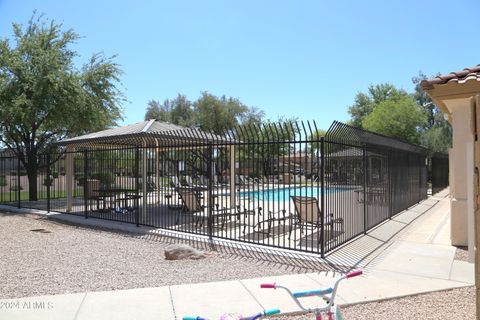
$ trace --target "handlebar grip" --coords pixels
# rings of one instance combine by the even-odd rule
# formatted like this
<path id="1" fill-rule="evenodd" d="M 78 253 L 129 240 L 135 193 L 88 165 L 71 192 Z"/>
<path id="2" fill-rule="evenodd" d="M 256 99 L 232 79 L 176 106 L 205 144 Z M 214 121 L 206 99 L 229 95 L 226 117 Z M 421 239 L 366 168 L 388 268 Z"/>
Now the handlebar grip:
<path id="1" fill-rule="evenodd" d="M 278 309 L 268 309 L 270 310 L 265 310 L 264 313 L 265 316 L 276 314 L 280 313 L 280 310 Z"/>
<path id="2" fill-rule="evenodd" d="M 328 288 L 324 288 L 320 289 L 306 291 L 294 292 L 292 295 L 296 298 L 312 296 L 319 296 L 329 294 L 333 292 L 333 288 L 329 287 Z"/>
<path id="3" fill-rule="evenodd" d="M 356 270 L 358 271 L 353 271 L 347 274 L 346 275 L 347 280 L 349 278 L 350 278 L 364 274 L 363 273 L 363 271 L 361 270 Z"/>
<path id="4" fill-rule="evenodd" d="M 261 284 L 260 287 L 263 288 L 271 288 L 276 289 L 276 283 L 263 283 L 265 284 Z"/>

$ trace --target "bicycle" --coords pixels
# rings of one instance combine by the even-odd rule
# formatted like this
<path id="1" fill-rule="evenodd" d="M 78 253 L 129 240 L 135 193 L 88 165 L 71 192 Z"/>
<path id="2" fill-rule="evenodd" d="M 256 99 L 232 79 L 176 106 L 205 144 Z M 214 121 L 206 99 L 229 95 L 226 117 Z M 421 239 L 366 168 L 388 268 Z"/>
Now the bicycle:
<path id="1" fill-rule="evenodd" d="M 342 280 L 354 277 L 363 274 L 363 271 L 359 270 L 357 271 L 353 271 L 344 275 L 335 281 L 333 287 L 326 287 L 324 288 L 306 291 L 293 292 L 288 288 L 284 286 L 278 285 L 276 283 L 270 284 L 266 283 L 259 285 L 263 288 L 271 288 L 276 289 L 278 288 L 286 290 L 300 308 L 304 311 L 315 314 L 317 320 L 322 320 L 322 313 L 327 315 L 329 320 L 343 320 L 342 314 L 339 308 L 335 305 L 334 301 L 339 284 Z M 324 307 L 308 308 L 303 306 L 299 299 L 312 296 L 317 296 L 323 299 L 326 303 Z"/>
<path id="2" fill-rule="evenodd" d="M 269 310 L 265 310 L 254 315 L 243 317 L 241 315 L 235 314 L 225 314 L 221 316 L 219 320 L 254 320 L 258 319 L 262 317 L 276 314 L 280 313 L 280 309 L 271 309 Z M 207 320 L 209 319 L 197 316 L 185 316 L 181 319 L 186 320 Z"/>

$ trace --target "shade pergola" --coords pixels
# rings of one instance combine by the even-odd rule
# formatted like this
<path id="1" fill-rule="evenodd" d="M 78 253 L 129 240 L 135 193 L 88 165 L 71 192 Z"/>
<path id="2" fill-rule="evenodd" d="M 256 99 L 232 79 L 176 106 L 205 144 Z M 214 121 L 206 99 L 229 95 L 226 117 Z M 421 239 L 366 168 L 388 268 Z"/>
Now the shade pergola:
<path id="1" fill-rule="evenodd" d="M 154 148 L 157 153 L 157 162 L 159 151 L 172 148 L 182 148 L 190 146 L 204 147 L 218 145 L 229 148 L 230 156 L 230 182 L 230 194 L 232 207 L 235 203 L 235 172 L 234 145 L 232 140 L 197 129 L 188 128 L 173 124 L 156 120 L 148 120 L 141 122 L 132 124 L 121 127 L 109 129 L 80 136 L 60 141 L 55 144 L 59 146 L 65 146 L 67 149 L 66 164 L 67 196 L 67 211 L 71 211 L 73 203 L 74 170 L 73 159 L 73 151 L 77 148 L 86 148 L 90 149 L 99 148 L 132 147 L 142 148 L 143 151 L 142 172 L 143 177 L 147 176 L 147 150 Z M 147 183 L 145 178 L 142 181 L 142 191 L 145 196 L 147 193 Z M 147 197 L 143 196 L 143 207 L 146 208 L 147 204 Z"/>
<path id="2" fill-rule="evenodd" d="M 198 129 L 194 129 L 156 120 L 149 120 L 132 124 L 121 127 L 109 129 L 80 136 L 56 142 L 58 146 L 77 147 L 117 146 L 145 147 L 182 146 L 216 143 L 225 143 L 230 140 L 221 136 L 208 133 Z"/>

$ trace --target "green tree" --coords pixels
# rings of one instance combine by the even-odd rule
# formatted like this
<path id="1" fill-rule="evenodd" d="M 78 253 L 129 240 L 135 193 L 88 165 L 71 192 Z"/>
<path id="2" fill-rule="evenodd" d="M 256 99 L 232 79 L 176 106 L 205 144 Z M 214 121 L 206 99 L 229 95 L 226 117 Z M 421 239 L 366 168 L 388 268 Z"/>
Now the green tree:
<path id="1" fill-rule="evenodd" d="M 349 113 L 351 117 L 351 125 L 358 127 L 362 126 L 363 119 L 369 115 L 381 102 L 389 100 L 393 100 L 395 101 L 407 96 L 409 95 L 406 91 L 399 89 L 392 85 L 387 83 L 382 83 L 384 84 L 370 85 L 367 93 L 357 93 L 355 97 L 355 101 L 353 105 L 349 107 Z"/>
<path id="2" fill-rule="evenodd" d="M 265 114 L 264 111 L 261 110 L 256 107 L 251 107 L 253 108 L 249 108 L 243 113 L 239 115 L 241 125 L 244 126 L 248 127 L 249 126 L 258 125 L 262 124 Z"/>
<path id="3" fill-rule="evenodd" d="M 189 101 L 185 95 L 178 94 L 176 98 L 172 102 L 173 107 L 171 111 L 171 122 L 183 126 L 190 127 L 195 124 L 195 114 L 193 109 L 193 105 L 191 101 Z"/>
<path id="4" fill-rule="evenodd" d="M 194 104 L 196 116 L 196 122 L 199 128 L 207 132 L 211 132 L 217 134 L 223 134 L 229 130 L 239 125 L 241 118 L 249 112 L 249 108 L 245 105 L 235 98 L 223 96 L 217 97 L 207 92 L 202 92 L 201 96 Z"/>
<path id="5" fill-rule="evenodd" d="M 147 110 L 145 116 L 145 120 L 155 119 L 160 121 L 167 122 L 183 126 L 189 127 L 195 124 L 195 116 L 192 103 L 187 99 L 185 95 L 178 94 L 176 98 L 172 100 L 167 99 L 161 104 L 155 100 L 151 100 L 148 104 Z"/>
<path id="6" fill-rule="evenodd" d="M 379 103 L 370 114 L 365 117 L 362 122 L 362 127 L 368 130 L 403 140 L 412 143 L 419 143 L 420 139 L 420 128 L 423 128 L 427 120 L 427 116 L 425 112 L 415 101 L 412 97 L 407 96 L 399 99 L 390 99 Z"/>
<path id="7" fill-rule="evenodd" d="M 116 63 L 100 54 L 94 54 L 81 69 L 75 67 L 73 59 L 78 54 L 69 47 L 80 38 L 73 30 L 62 31 L 62 25 L 34 14 L 25 28 L 14 22 L 13 27 L 14 35 L 11 43 L 9 39 L 0 39 L 0 142 L 18 156 L 28 175 L 30 200 L 37 200 L 37 174 L 40 164 L 37 157 L 39 153 L 46 150 L 51 142 L 67 137 L 103 129 L 115 125 L 117 120 L 121 118 L 121 103 L 124 99 L 118 88 L 121 71 Z"/>
<path id="8" fill-rule="evenodd" d="M 412 95 L 418 104 L 424 108 L 428 116 L 426 124 L 421 133 L 420 144 L 434 152 L 447 152 L 451 145 L 452 135 L 451 127 L 447 120 L 444 119 L 441 111 L 433 102 L 430 97 L 425 93 L 421 87 L 420 82 L 428 77 L 419 71 L 419 75 L 411 79 L 415 86 L 415 91 Z"/>
<path id="9" fill-rule="evenodd" d="M 276 173 L 273 171 L 274 161 L 287 154 L 292 148 L 292 144 L 287 141 L 293 141 L 298 133 L 296 124 L 297 120 L 295 118 L 285 119 L 282 118 L 277 121 L 265 121 L 257 125 L 244 126 L 239 130 L 240 136 L 236 138 L 243 141 L 256 142 L 243 146 L 239 146 L 238 154 L 239 160 L 250 162 L 250 164 L 255 166 L 253 175 L 259 176 L 263 174 L 268 175 Z M 275 141 L 279 143 L 269 143 Z"/>
<path id="10" fill-rule="evenodd" d="M 164 122 L 170 122 L 171 120 L 170 114 L 172 107 L 169 99 L 165 100 L 162 106 L 159 101 L 155 100 L 149 100 L 145 116 L 145 120 L 149 120 L 153 119 L 158 120 Z"/>
<path id="11" fill-rule="evenodd" d="M 434 125 L 431 127 L 421 132 L 420 143 L 423 146 L 427 148 L 432 152 L 441 152 L 446 153 L 451 146 L 452 140 L 452 129 L 449 123 L 443 118 L 443 114 L 440 112 L 436 112 L 434 116 Z"/>
<path id="12" fill-rule="evenodd" d="M 249 107 L 243 104 L 239 99 L 225 96 L 218 97 L 207 92 L 202 92 L 200 97 L 194 102 L 189 101 L 185 95 L 179 94 L 174 100 L 167 99 L 161 104 L 155 100 L 151 100 L 148 104 L 145 116 L 145 120 L 154 119 L 187 127 L 197 127 L 205 131 L 219 134 L 223 134 L 240 125 L 257 125 L 261 124 L 265 115 L 263 111 L 255 107 Z"/>
<path id="13" fill-rule="evenodd" d="M 426 129 L 433 127 L 435 124 L 435 114 L 440 110 L 433 103 L 431 99 L 426 92 L 422 90 L 421 85 L 420 86 L 421 81 L 427 79 L 427 76 L 421 72 L 417 76 L 412 78 L 412 81 L 415 86 L 415 90 L 413 94 L 413 97 L 420 106 L 426 110 L 427 116 Z"/>
<path id="14" fill-rule="evenodd" d="M 327 131 L 322 129 L 318 129 L 310 135 L 308 139 L 310 142 L 311 140 L 310 147 L 312 152 L 315 152 L 321 148 L 320 139 L 326 135 Z"/>

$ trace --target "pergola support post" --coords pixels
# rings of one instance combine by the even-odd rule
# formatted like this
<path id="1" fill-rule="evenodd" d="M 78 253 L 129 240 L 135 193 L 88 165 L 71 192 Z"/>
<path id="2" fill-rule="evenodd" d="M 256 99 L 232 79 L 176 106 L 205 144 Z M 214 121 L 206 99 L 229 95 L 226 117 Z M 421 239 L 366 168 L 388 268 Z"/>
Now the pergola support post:
<path id="1" fill-rule="evenodd" d="M 155 161 L 156 161 L 155 168 L 155 177 L 156 193 L 157 203 L 160 203 L 160 160 L 159 158 L 160 154 L 160 150 L 158 146 L 158 142 L 156 142 L 156 146 Z"/>
<path id="2" fill-rule="evenodd" d="M 236 206 L 236 188 L 235 173 L 236 168 L 235 153 L 235 146 L 231 145 L 229 149 L 230 155 L 230 200 L 231 208 L 235 208 Z"/>
<path id="3" fill-rule="evenodd" d="M 147 179 L 148 154 L 148 150 L 145 142 L 142 154 L 142 178 L 143 176 L 142 183 L 143 202 L 142 215 L 142 222 L 146 223 L 145 222 L 148 200 Z"/>
<path id="4" fill-rule="evenodd" d="M 67 145 L 66 162 L 65 175 L 66 173 L 66 188 L 67 204 L 66 209 L 67 213 L 72 211 L 73 203 L 73 199 L 74 177 L 74 172 L 73 153 L 74 149 L 73 146 Z"/>

